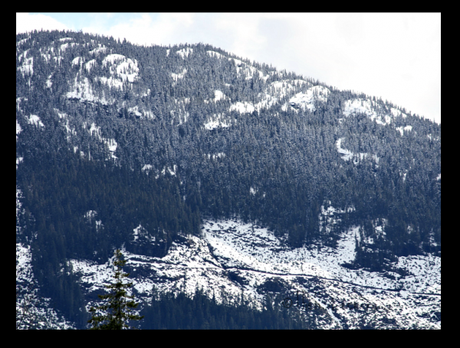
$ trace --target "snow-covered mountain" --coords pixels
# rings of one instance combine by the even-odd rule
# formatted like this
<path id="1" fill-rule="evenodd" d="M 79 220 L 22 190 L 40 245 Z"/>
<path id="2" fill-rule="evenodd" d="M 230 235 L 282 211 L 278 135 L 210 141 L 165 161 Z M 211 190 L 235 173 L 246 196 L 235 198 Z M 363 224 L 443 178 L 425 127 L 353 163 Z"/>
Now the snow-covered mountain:
<path id="1" fill-rule="evenodd" d="M 140 47 L 108 38 L 73 32 L 37 32 L 17 35 L 16 54 L 16 221 L 17 327 L 22 328 L 84 328 L 87 312 L 111 277 L 111 256 L 115 248 L 121 248 L 127 260 L 126 268 L 134 284 L 133 293 L 145 308 L 157 293 L 184 293 L 191 298 L 198 288 L 219 303 L 238 305 L 242 297 L 253 310 L 263 310 L 269 297 L 278 311 L 296 310 L 316 328 L 333 329 L 440 329 L 441 244 L 440 231 L 440 126 L 379 98 L 339 90 L 318 81 L 241 58 L 208 44 Z"/>

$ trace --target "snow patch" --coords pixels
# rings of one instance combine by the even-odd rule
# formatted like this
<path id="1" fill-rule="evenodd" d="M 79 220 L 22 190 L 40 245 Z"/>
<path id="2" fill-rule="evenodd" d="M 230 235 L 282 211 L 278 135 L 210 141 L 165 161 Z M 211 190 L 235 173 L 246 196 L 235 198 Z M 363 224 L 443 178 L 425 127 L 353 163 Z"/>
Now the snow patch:
<path id="1" fill-rule="evenodd" d="M 204 156 L 208 159 L 217 160 L 215 159 L 221 158 L 225 158 L 226 156 L 226 154 L 222 152 L 214 154 L 205 154 Z"/>
<path id="2" fill-rule="evenodd" d="M 176 166 L 174 163 L 173 168 L 172 168 L 168 166 L 166 166 L 162 169 L 161 174 L 164 175 L 165 175 L 167 171 L 171 176 L 176 176 L 177 168 L 177 164 Z"/>
<path id="3" fill-rule="evenodd" d="M 89 130 L 88 130 L 92 137 L 93 136 L 94 136 L 104 143 L 107 147 L 108 149 L 111 153 L 111 158 L 116 159 L 118 158 L 114 155 L 114 154 L 117 148 L 117 142 L 112 138 L 106 138 L 101 136 L 101 131 L 99 126 L 98 126 L 94 123 L 93 122 L 90 126 Z M 84 125 L 86 128 L 86 124 L 84 121 Z"/>
<path id="4" fill-rule="evenodd" d="M 236 111 L 240 113 L 251 113 L 256 110 L 253 104 L 249 102 L 237 102 L 229 106 L 229 111 Z"/>
<path id="5" fill-rule="evenodd" d="M 357 98 L 350 100 L 348 100 L 344 103 L 343 114 L 348 117 L 348 116 L 359 113 L 365 114 L 367 116 L 372 120 L 378 124 L 385 125 L 390 124 L 392 120 L 392 115 L 393 117 L 395 113 L 397 115 L 399 110 L 392 108 L 391 112 L 391 116 L 389 115 L 380 115 L 376 112 L 374 104 L 375 102 L 368 99 Z"/>
<path id="6" fill-rule="evenodd" d="M 147 175 L 149 171 L 153 169 L 153 166 L 149 164 L 145 164 L 141 169 L 143 171 L 147 171 Z"/>
<path id="7" fill-rule="evenodd" d="M 40 127 L 44 127 L 44 125 L 40 119 L 40 117 L 36 115 L 33 115 L 31 114 L 28 119 L 28 123 Z"/>
<path id="8" fill-rule="evenodd" d="M 188 47 L 181 49 L 176 52 L 176 54 L 180 55 L 180 56 L 184 59 L 189 56 L 189 55 L 193 53 L 193 49 Z"/>
<path id="9" fill-rule="evenodd" d="M 110 54 L 104 58 L 102 62 L 102 66 L 109 66 L 110 75 L 114 75 L 110 78 L 100 78 L 105 83 L 110 84 L 116 86 L 121 89 L 120 84 L 123 85 L 123 82 L 127 81 L 131 83 L 137 79 L 139 70 L 137 60 L 125 57 L 124 55 L 118 54 Z"/>
<path id="10" fill-rule="evenodd" d="M 210 130 L 212 130 L 218 128 L 225 128 L 230 127 L 230 123 L 227 122 L 223 120 L 224 114 L 213 114 L 211 119 L 207 122 L 204 125 L 205 129 Z"/>
<path id="11" fill-rule="evenodd" d="M 29 57 L 31 58 L 25 58 L 23 62 L 21 66 L 17 67 L 17 71 L 18 69 L 22 74 L 23 78 L 24 77 L 27 75 L 32 76 L 33 74 L 33 57 Z M 24 52 L 24 57 L 25 57 L 25 53 L 27 52 Z"/>
<path id="12" fill-rule="evenodd" d="M 105 105 L 109 104 L 104 97 L 100 98 L 96 96 L 93 92 L 91 85 L 88 78 L 84 77 L 79 79 L 79 75 L 77 74 L 69 92 L 66 93 L 66 97 L 70 99 L 80 99 L 81 101 L 98 102 Z M 103 77 L 101 77 L 101 82 L 105 82 Z"/>
<path id="13" fill-rule="evenodd" d="M 289 103 L 292 108 L 297 109 L 301 109 L 304 111 L 308 110 L 312 112 L 316 110 L 315 103 L 316 101 L 327 102 L 327 97 L 330 93 L 329 89 L 323 86 L 314 86 L 309 88 L 305 93 L 301 92 L 290 98 Z"/>
<path id="14" fill-rule="evenodd" d="M 369 156 L 369 154 L 367 153 L 360 153 L 356 154 L 348 150 L 341 147 L 341 144 L 344 138 L 344 136 L 336 141 L 336 144 L 337 150 L 341 156 L 342 160 L 348 161 L 352 159 L 354 164 L 358 164 L 363 160 Z M 371 155 L 371 157 L 378 165 L 379 161 L 379 157 L 376 155 Z"/>
<path id="15" fill-rule="evenodd" d="M 406 118 L 407 116 L 406 114 L 402 112 L 398 109 L 391 107 L 390 111 L 393 116 L 396 117 L 401 116 L 402 118 Z"/>
<path id="16" fill-rule="evenodd" d="M 410 125 L 404 127 L 400 126 L 402 127 L 396 127 L 396 131 L 397 129 L 400 133 L 402 137 L 403 136 L 405 132 L 413 131 L 412 130 L 412 126 Z"/>
<path id="17" fill-rule="evenodd" d="M 172 78 L 177 82 L 178 79 L 183 79 L 185 75 L 187 72 L 188 71 L 184 68 L 182 72 L 178 74 L 174 73 L 171 73 Z"/>
<path id="18" fill-rule="evenodd" d="M 105 53 L 107 51 L 107 47 L 103 45 L 99 44 L 98 45 L 100 46 L 90 51 L 89 50 L 89 54 L 96 55 L 101 53 Z"/>
<path id="19" fill-rule="evenodd" d="M 22 132 L 22 129 L 20 125 L 16 119 L 16 140 L 18 139 L 18 135 Z"/>
<path id="20" fill-rule="evenodd" d="M 219 90 L 215 90 L 214 93 L 214 97 L 213 99 L 209 99 L 204 101 L 206 103 L 214 102 L 214 103 L 219 101 L 227 99 L 227 98 L 223 92 Z"/>

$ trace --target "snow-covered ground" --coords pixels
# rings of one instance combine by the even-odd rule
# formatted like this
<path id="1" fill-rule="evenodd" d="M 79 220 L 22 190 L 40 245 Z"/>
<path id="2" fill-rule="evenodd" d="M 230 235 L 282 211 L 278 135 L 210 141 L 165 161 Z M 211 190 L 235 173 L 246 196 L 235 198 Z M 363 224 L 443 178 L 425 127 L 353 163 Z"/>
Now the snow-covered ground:
<path id="1" fill-rule="evenodd" d="M 378 110 L 377 102 L 373 100 L 369 99 L 355 98 L 356 99 L 348 100 L 344 103 L 343 114 L 347 117 L 353 114 L 360 113 L 367 115 L 369 118 L 378 124 L 382 125 L 386 125 L 391 123 L 394 117 L 400 117 L 405 118 L 408 116 L 406 114 L 397 109 L 392 107 L 390 110 L 390 113 L 385 113 Z"/>
<path id="2" fill-rule="evenodd" d="M 67 320 L 56 312 L 50 305 L 50 298 L 40 298 L 38 295 L 38 287 L 33 274 L 32 263 L 32 255 L 30 246 L 25 246 L 20 243 L 16 243 L 16 329 L 20 330 L 33 328 L 36 329 L 75 329 L 75 325 Z"/>
<path id="3" fill-rule="evenodd" d="M 330 91 L 329 89 L 323 86 L 314 86 L 309 88 L 306 92 L 300 92 L 295 95 L 289 100 L 289 104 L 292 108 L 296 110 L 301 109 L 304 111 L 308 110 L 315 111 L 316 109 L 315 105 L 316 101 L 326 102 Z"/>
<path id="4" fill-rule="evenodd" d="M 198 287 L 219 302 L 224 294 L 236 302 L 241 295 L 256 308 L 262 308 L 265 296 L 258 290 L 268 281 L 278 281 L 284 289 L 280 295 L 293 300 L 301 294 L 327 311 L 330 321 L 324 323 L 324 328 L 357 328 L 365 319 L 382 328 L 440 328 L 440 320 L 435 315 L 440 312 L 441 259 L 435 256 L 417 256 L 401 257 L 394 264 L 394 269 L 407 271 L 407 275 L 403 276 L 395 272 L 373 272 L 346 268 L 342 264 L 353 261 L 355 254 L 355 237 L 358 233 L 358 226 L 344 232 L 335 249 L 330 247 L 289 249 L 270 230 L 236 220 L 207 221 L 202 225 L 202 238 L 191 236 L 186 237 L 187 242 L 174 242 L 167 255 L 161 258 L 123 252 L 128 261 L 126 267 L 133 281 L 135 294 L 142 301 L 147 301 L 152 294 L 153 287 L 160 292 L 175 292 L 184 291 L 191 296 Z M 82 283 L 92 292 L 100 292 L 112 275 L 110 260 L 101 265 L 86 260 L 72 260 L 73 269 L 81 274 Z M 328 216 L 341 211 L 330 207 L 322 212 Z M 133 229 L 133 239 L 138 235 L 141 227 Z M 236 273 L 238 281 L 228 275 Z M 372 313 L 363 314 L 363 308 Z M 360 310 L 347 308 L 352 305 Z M 383 319 L 388 324 L 380 324 Z"/>

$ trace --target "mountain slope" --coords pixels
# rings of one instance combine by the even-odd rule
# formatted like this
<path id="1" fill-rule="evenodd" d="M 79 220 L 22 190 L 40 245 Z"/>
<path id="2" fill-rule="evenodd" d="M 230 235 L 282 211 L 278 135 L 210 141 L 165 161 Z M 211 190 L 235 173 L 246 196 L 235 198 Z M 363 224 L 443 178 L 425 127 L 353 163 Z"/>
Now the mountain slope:
<path id="1" fill-rule="evenodd" d="M 440 294 L 440 126 L 374 97 L 339 90 L 322 83 L 237 57 L 209 44 L 141 47 L 108 38 L 81 33 L 52 31 L 17 35 L 16 51 L 16 132 L 17 248 L 31 250 L 31 267 L 42 296 L 52 299 L 52 305 L 82 328 L 89 297 L 102 284 L 97 280 L 79 284 L 96 265 L 105 265 L 114 248 L 124 246 L 129 261 L 144 258 L 162 264 L 171 258 L 178 244 L 182 245 L 187 272 L 195 274 L 188 253 L 198 252 L 191 245 L 183 246 L 185 237 L 209 253 L 197 261 L 197 269 L 206 274 L 206 289 L 226 288 L 228 292 L 265 293 L 271 288 L 279 288 L 276 277 L 295 289 L 294 277 L 326 284 L 342 298 L 353 285 L 365 292 L 380 291 L 388 301 L 402 301 L 401 310 L 407 313 L 387 327 L 439 327 L 437 300 Z M 363 315 L 352 317 L 329 310 L 323 327 L 358 327 Z M 154 285 L 157 270 L 146 265 L 139 284 Z M 165 275 L 163 291 L 170 291 L 184 272 L 177 270 L 175 276 Z M 407 310 L 417 301 L 429 301 L 427 311 L 415 314 Z M 219 220 L 225 233 L 210 232 Z M 150 289 L 138 288 L 139 296 L 148 296 Z M 64 287 L 74 294 L 71 300 L 64 295 Z M 246 227 L 254 223 L 266 232 L 258 234 L 259 229 Z M 267 274 L 263 281 L 252 277 L 256 274 Z M 339 253 L 345 242 L 347 254 Z M 228 221 L 238 221 L 231 229 Z M 434 267 L 428 272 L 430 261 Z"/>

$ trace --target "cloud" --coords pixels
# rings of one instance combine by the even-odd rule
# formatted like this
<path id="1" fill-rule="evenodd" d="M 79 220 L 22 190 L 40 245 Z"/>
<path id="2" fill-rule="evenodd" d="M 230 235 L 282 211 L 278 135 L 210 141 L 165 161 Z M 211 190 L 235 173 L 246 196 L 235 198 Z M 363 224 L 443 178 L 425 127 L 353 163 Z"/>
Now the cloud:
<path id="1" fill-rule="evenodd" d="M 29 32 L 35 30 L 69 30 L 70 28 L 66 25 L 58 21 L 51 17 L 41 14 L 20 13 L 16 13 L 16 33 L 22 33 Z"/>

